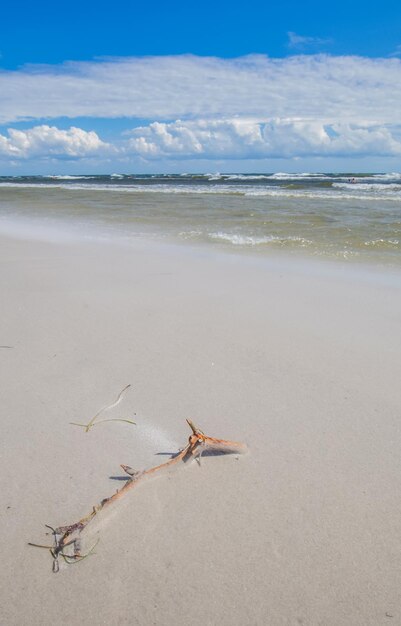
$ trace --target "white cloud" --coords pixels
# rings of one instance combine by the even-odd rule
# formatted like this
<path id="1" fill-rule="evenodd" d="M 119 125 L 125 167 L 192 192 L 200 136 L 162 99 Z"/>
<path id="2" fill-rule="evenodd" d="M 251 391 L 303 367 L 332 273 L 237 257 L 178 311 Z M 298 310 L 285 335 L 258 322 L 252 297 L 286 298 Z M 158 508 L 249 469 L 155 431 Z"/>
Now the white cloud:
<path id="1" fill-rule="evenodd" d="M 311 55 L 274 59 L 259 55 L 230 59 L 184 55 L 176 56 L 112 59 L 95 62 L 72 62 L 57 66 L 27 66 L 17 71 L 0 71 L 0 123 L 9 123 L 23 119 L 29 119 L 88 116 L 97 117 L 127 117 L 150 120 L 169 121 L 179 119 L 249 117 L 259 119 L 296 117 L 312 120 L 361 123 L 365 121 L 390 124 L 401 122 L 401 62 L 399 58 L 376 59 L 356 57 L 338 57 L 323 55 Z"/>
<path id="2" fill-rule="evenodd" d="M 227 118 L 211 120 L 202 119 L 170 122 L 153 122 L 145 126 L 140 126 L 127 133 L 128 138 L 111 145 L 102 141 L 94 131 L 89 132 L 75 127 L 65 130 L 44 125 L 25 130 L 9 129 L 8 136 L 0 135 L 0 157 L 11 159 L 74 159 L 109 156 L 122 160 L 128 157 L 139 157 L 147 161 L 174 159 L 232 160 L 326 156 L 362 156 L 366 155 L 385 156 L 401 156 L 400 127 L 373 126 L 342 123 L 327 124 L 319 121 L 277 118 L 261 122 L 253 119 Z"/>
<path id="3" fill-rule="evenodd" d="M 313 46 L 317 46 L 327 44 L 331 42 L 331 40 L 327 38 L 314 37 L 308 36 L 303 36 L 291 31 L 287 33 L 288 37 L 288 46 L 291 48 L 305 49 L 305 48 Z"/>
<path id="4" fill-rule="evenodd" d="M 264 122 L 242 119 L 179 121 L 169 123 L 155 122 L 133 130 L 125 148 L 129 152 L 147 159 L 173 158 L 185 158 L 230 159 L 287 158 L 307 156 L 372 155 L 401 155 L 401 142 L 394 137 L 389 128 L 377 126 L 362 126 L 340 123 L 326 124 L 318 121 L 282 119 L 275 119 Z"/>
<path id="5" fill-rule="evenodd" d="M 389 57 L 400 57 L 401 55 L 401 44 L 398 44 L 395 49 L 390 55 L 389 53 Z"/>
<path id="6" fill-rule="evenodd" d="M 0 71 L 0 123 L 29 119 L 68 117 L 125 117 L 149 121 L 133 129 L 126 138 L 116 138 L 113 145 L 104 142 L 97 133 L 73 126 L 63 131 L 55 125 L 37 125 L 25 130 L 11 128 L 0 136 L 0 157 L 17 160 L 35 158 L 73 159 L 109 156 L 119 160 L 141 157 L 147 161 L 170 159 L 250 159 L 343 156 L 401 156 L 401 60 L 397 58 L 377 59 L 320 55 L 296 56 L 278 60 L 256 55 L 233 59 L 208 58 L 186 55 L 182 56 L 112 59 L 95 62 L 67 63 L 60 66 L 30 66 L 14 71 Z M 294 45 L 307 44 L 316 39 L 290 33 Z"/>
<path id="7" fill-rule="evenodd" d="M 344 123 L 327 124 L 319 121 L 296 119 L 273 119 L 262 122 L 250 119 L 232 118 L 228 119 L 164 122 L 154 122 L 134 129 L 127 134 L 129 138 L 112 145 L 103 142 L 94 131 L 88 132 L 75 127 L 65 130 L 44 125 L 25 130 L 9 129 L 8 136 L 0 135 L 0 156 L 15 159 L 44 158 L 61 158 L 74 159 L 112 155 L 118 160 L 131 156 L 140 157 L 148 161 L 164 159 L 244 159 L 287 158 L 313 156 L 348 156 L 359 155 L 394 156 L 401 155 L 400 129 L 374 125 L 359 125 Z"/>
<path id="8" fill-rule="evenodd" d="M 13 158 L 48 157 L 54 156 L 58 157 L 79 158 L 103 154 L 114 150 L 110 145 L 103 142 L 94 131 L 88 132 L 74 126 L 67 130 L 61 130 L 54 126 L 42 125 L 25 130 L 8 129 L 8 137 L 0 134 L 0 155 Z"/>

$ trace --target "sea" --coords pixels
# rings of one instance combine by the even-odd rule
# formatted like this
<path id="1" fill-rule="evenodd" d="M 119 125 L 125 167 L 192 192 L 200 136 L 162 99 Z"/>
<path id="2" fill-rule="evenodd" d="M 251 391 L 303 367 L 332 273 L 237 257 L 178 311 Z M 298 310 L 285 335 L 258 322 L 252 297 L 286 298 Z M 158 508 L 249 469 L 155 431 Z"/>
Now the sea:
<path id="1" fill-rule="evenodd" d="M 219 248 L 236 253 L 268 254 L 317 257 L 351 263 L 369 263 L 397 267 L 401 267 L 401 173 L 292 173 L 279 172 L 262 174 L 214 173 L 201 174 L 149 175 L 128 174 L 0 177 L 0 233 L 49 238 L 70 236 L 87 239 L 108 240 L 119 239 L 132 244 L 139 239 L 152 239 Z"/>

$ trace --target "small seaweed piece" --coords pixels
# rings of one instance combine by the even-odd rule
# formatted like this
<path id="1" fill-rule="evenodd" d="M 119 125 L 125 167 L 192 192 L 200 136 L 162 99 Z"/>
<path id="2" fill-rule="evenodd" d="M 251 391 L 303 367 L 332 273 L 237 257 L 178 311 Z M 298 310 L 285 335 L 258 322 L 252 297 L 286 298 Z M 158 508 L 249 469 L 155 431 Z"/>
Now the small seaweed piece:
<path id="1" fill-rule="evenodd" d="M 89 432 L 90 428 L 97 424 L 104 422 L 116 421 L 120 421 L 129 423 L 135 425 L 136 423 L 132 420 L 120 418 L 113 418 L 96 421 L 99 416 L 105 411 L 115 407 L 119 404 L 129 387 L 131 387 L 131 384 L 128 385 L 122 389 L 117 398 L 113 403 L 105 406 L 101 408 L 93 418 L 86 424 L 78 423 L 74 422 L 70 422 L 70 424 L 78 426 L 85 428 L 85 432 Z"/>

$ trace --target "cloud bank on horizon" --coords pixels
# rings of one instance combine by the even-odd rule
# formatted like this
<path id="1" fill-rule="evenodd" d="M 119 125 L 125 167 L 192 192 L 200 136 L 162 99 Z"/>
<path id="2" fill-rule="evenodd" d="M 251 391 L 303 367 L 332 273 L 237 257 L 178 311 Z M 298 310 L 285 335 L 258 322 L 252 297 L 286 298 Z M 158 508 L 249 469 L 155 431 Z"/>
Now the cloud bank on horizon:
<path id="1" fill-rule="evenodd" d="M 314 157 L 401 157 L 401 60 L 397 58 L 373 58 L 312 54 L 277 58 L 253 55 L 232 59 L 188 55 L 105 59 L 91 62 L 71 62 L 60 65 L 30 65 L 17 70 L 0 72 L 0 123 L 5 128 L 0 133 L 0 161 L 26 162 L 32 159 L 53 160 L 107 159 L 114 164 L 132 159 L 147 162 L 192 159 L 214 160 L 287 159 Z M 102 137 L 102 132 L 80 128 L 77 118 L 85 118 L 87 128 L 92 120 L 100 119 L 107 129 L 107 120 L 124 118 L 133 122 L 131 129 L 106 141 Z M 290 34 L 290 45 L 308 45 L 310 38 Z M 61 128 L 61 118 L 70 118 L 70 128 Z"/>

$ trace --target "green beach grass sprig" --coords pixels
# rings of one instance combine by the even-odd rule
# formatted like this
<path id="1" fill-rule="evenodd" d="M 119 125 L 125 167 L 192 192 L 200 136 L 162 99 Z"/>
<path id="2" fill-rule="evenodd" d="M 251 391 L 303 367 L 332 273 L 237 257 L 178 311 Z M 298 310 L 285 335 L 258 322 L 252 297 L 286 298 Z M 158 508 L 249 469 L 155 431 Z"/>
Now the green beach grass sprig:
<path id="1" fill-rule="evenodd" d="M 105 411 L 115 407 L 119 404 L 126 392 L 131 386 L 131 384 L 129 384 L 122 389 L 117 398 L 112 404 L 102 407 L 94 417 L 86 424 L 78 423 L 74 422 L 70 422 L 70 424 L 78 426 L 84 428 L 86 433 L 91 429 L 95 425 L 106 422 L 117 421 L 124 422 L 136 425 L 135 421 L 125 418 L 110 418 L 99 420 L 96 419 Z"/>

